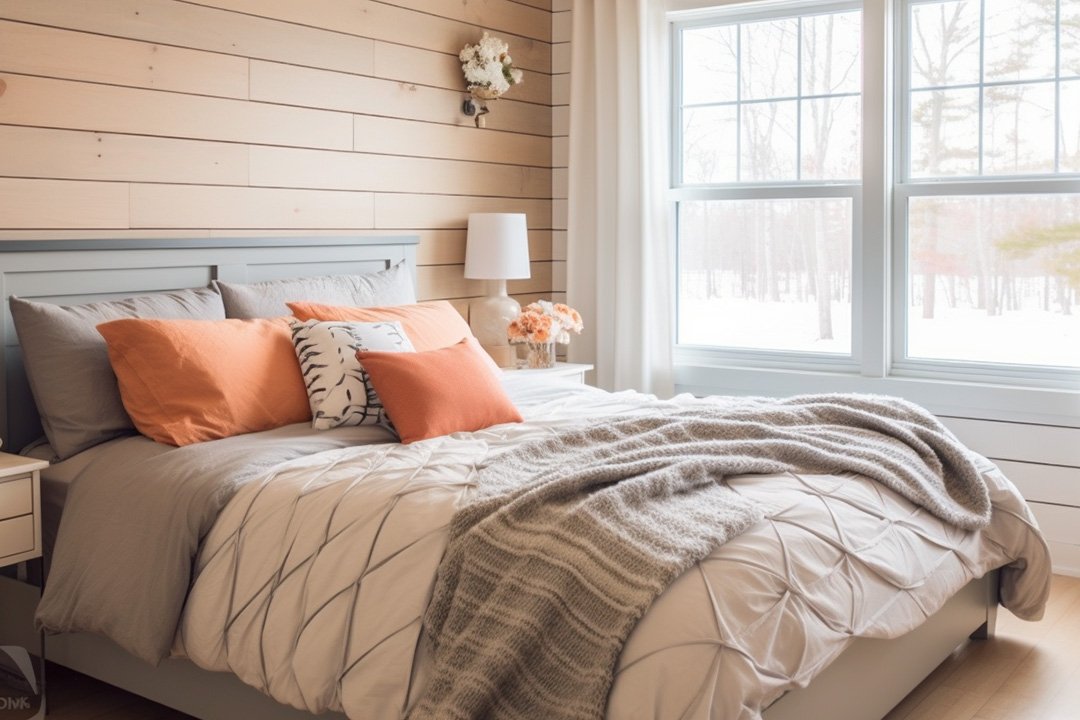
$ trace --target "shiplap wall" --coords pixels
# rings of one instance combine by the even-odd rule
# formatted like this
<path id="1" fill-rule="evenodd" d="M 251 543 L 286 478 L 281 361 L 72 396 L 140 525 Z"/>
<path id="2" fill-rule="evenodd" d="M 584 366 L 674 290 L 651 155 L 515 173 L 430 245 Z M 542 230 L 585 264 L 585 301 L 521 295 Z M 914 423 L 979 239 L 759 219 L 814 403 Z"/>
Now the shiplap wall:
<path id="1" fill-rule="evenodd" d="M 552 292 L 552 0 L 0 0 L 0 77 L 8 86 L 0 101 L 0 239 L 413 233 L 421 237 L 418 272 L 421 297 L 463 300 L 484 293 L 480 283 L 462 278 L 466 219 L 469 212 L 526 212 L 529 226 L 533 278 L 511 283 L 511 291 L 525 300 Z M 495 104 L 483 131 L 461 112 L 463 79 L 456 54 L 486 29 L 506 40 L 526 80 Z"/>
<path id="2" fill-rule="evenodd" d="M 552 192 L 553 232 L 552 237 L 553 289 L 557 296 L 565 298 L 566 286 L 567 233 L 568 222 L 569 124 L 572 5 L 573 0 L 553 0 L 552 31 Z"/>
<path id="3" fill-rule="evenodd" d="M 942 421 L 968 446 L 993 460 L 1009 479 L 1019 488 L 1035 515 L 1048 543 L 1056 572 L 1080 577 L 1080 428 L 950 417 L 943 417 Z"/>

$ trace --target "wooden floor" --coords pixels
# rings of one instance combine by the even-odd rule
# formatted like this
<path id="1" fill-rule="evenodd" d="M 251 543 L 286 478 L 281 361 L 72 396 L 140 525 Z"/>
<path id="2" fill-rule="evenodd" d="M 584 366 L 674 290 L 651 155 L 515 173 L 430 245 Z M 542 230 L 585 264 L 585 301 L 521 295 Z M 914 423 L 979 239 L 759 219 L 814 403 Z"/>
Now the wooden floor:
<path id="1" fill-rule="evenodd" d="M 1045 618 L 1039 623 L 1023 623 L 1004 610 L 999 613 L 997 637 L 984 641 L 971 641 L 946 660 L 884 720 L 1076 720 L 1080 715 L 1080 579 L 1057 576 Z M 49 667 L 50 720 L 185 720 L 186 716 L 60 667 Z"/>
<path id="2" fill-rule="evenodd" d="M 105 684 L 81 674 L 50 663 L 47 669 L 48 720 L 190 720 L 190 716 Z"/>
<path id="3" fill-rule="evenodd" d="M 1034 623 L 1020 621 L 1005 610 L 999 611 L 996 637 L 985 641 L 972 641 L 955 652 L 887 716 L 885 720 L 1075 720 L 1080 717 L 1080 579 L 1055 575 L 1049 606 L 1042 621 Z"/>

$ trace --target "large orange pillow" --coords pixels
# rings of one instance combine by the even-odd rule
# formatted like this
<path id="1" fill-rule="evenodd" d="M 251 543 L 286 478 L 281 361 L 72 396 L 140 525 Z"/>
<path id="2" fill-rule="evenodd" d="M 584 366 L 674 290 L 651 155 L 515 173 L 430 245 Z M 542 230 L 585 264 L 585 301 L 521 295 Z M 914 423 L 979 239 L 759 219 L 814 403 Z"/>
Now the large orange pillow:
<path id="1" fill-rule="evenodd" d="M 123 404 L 139 432 L 158 442 L 179 446 L 311 420 L 309 402 L 286 319 L 200 321 L 188 320 L 120 319 L 96 326 L 105 339 L 110 361 L 118 381 Z"/>
<path id="2" fill-rule="evenodd" d="M 500 376 L 489 365 L 486 354 L 472 335 L 450 347 L 425 352 L 409 353 L 358 351 L 356 357 L 367 371 L 372 385 L 404 444 L 461 431 L 477 431 L 500 423 L 522 422 L 522 417 L 502 387 Z"/>
<path id="3" fill-rule="evenodd" d="M 470 328 L 461 315 L 447 301 L 434 301 L 407 305 L 372 307 L 350 307 L 326 305 L 307 302 L 288 302 L 288 307 L 299 320 L 375 322 L 386 321 L 397 321 L 401 323 L 409 339 L 416 350 L 422 352 L 451 346 L 472 335 Z"/>

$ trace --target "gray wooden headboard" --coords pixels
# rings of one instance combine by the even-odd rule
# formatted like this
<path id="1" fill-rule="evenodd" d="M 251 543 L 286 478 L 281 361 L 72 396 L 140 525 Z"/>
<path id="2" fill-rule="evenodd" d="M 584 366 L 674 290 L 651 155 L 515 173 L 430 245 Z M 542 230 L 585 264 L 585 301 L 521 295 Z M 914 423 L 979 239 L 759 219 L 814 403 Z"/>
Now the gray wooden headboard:
<path id="1" fill-rule="evenodd" d="M 40 421 L 23 369 L 22 357 L 7 300 L 12 295 L 39 301 L 70 304 L 117 299 L 134 295 L 205 286 L 215 279 L 233 282 L 247 282 L 316 275 L 374 272 L 403 260 L 415 271 L 417 236 L 366 237 L 333 237 L 211 238 L 126 240 L 57 240 L 0 242 L 0 295 L 3 299 L 3 318 L 0 327 L 0 378 L 0 433 L 4 451 L 15 452 L 41 435 Z"/>

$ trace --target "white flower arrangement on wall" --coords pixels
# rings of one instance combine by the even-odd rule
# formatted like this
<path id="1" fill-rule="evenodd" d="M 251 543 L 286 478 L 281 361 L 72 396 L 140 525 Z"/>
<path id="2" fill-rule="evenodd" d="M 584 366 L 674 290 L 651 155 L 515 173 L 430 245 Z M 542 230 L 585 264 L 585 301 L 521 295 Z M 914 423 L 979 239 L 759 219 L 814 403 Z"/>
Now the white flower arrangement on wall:
<path id="1" fill-rule="evenodd" d="M 484 127 L 484 115 L 489 112 L 486 102 L 497 99 L 513 86 L 523 82 L 523 72 L 514 67 L 507 43 L 484 32 L 479 42 L 466 45 L 459 54 L 467 89 L 472 97 L 464 104 L 464 112 L 471 116 L 475 115 L 477 127 Z"/>

